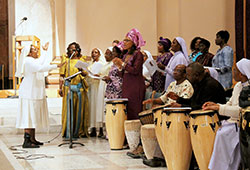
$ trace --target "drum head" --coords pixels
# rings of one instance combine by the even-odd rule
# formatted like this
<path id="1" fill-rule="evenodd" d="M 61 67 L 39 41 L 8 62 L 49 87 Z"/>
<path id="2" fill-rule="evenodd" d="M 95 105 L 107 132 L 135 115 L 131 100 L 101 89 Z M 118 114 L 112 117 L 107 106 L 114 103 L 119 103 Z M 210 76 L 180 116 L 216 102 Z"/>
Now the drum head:
<path id="1" fill-rule="evenodd" d="M 127 98 L 121 98 L 119 99 L 105 99 L 106 104 L 125 104 L 129 101 L 128 100 Z"/>
<path id="2" fill-rule="evenodd" d="M 216 112 L 217 114 L 217 111 L 211 110 L 204 110 L 206 111 L 202 110 L 194 110 L 196 111 L 192 111 L 190 114 L 191 117 L 193 117 L 205 115 L 211 115 L 211 116 L 215 114 Z"/>
<path id="3" fill-rule="evenodd" d="M 166 105 L 160 105 L 158 106 L 157 106 L 153 108 L 152 107 L 152 112 L 155 112 L 168 106 Z"/>
<path id="4" fill-rule="evenodd" d="M 191 107 L 166 107 L 168 108 L 164 108 L 163 111 L 163 112 L 167 114 L 176 113 L 184 113 L 185 114 L 190 113 L 191 109 Z"/>
<path id="5" fill-rule="evenodd" d="M 148 109 L 150 110 L 146 110 L 139 113 L 139 117 L 150 114 L 152 113 L 152 109 Z"/>

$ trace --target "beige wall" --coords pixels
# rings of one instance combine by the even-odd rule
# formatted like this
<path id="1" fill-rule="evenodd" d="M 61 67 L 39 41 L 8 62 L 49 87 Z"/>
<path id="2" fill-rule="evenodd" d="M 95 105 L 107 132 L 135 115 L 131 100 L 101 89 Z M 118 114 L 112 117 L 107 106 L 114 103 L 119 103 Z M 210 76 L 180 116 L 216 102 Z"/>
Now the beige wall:
<path id="1" fill-rule="evenodd" d="M 95 47 L 97 47 L 104 51 L 109 47 L 114 39 L 122 40 L 127 32 L 132 28 L 137 28 L 142 33 L 143 37 L 146 41 L 146 45 L 144 48 L 156 54 L 156 44 L 155 46 L 157 29 L 156 20 L 156 0 L 107 0 L 103 1 L 97 0 L 77 0 L 77 40 L 82 45 L 83 53 L 89 55 L 91 50 Z"/>
<path id="2" fill-rule="evenodd" d="M 43 41 L 52 40 L 53 54 L 60 55 L 66 50 L 68 44 L 74 40 L 80 43 L 84 55 L 90 55 L 91 51 L 95 46 L 105 51 L 107 47 L 111 46 L 111 42 L 115 39 L 122 40 L 127 32 L 132 28 L 138 28 L 142 34 L 147 43 L 143 49 L 149 50 L 153 55 L 157 55 L 157 41 L 160 36 L 168 37 L 172 40 L 175 36 L 181 36 L 186 40 L 188 48 L 193 37 L 200 36 L 208 39 L 211 43 L 210 52 L 215 53 L 218 48 L 214 43 L 215 36 L 216 32 L 222 29 L 226 29 L 230 32 L 231 36 L 229 43 L 234 49 L 235 45 L 234 20 L 234 0 L 143 0 L 54 0 L 46 0 L 35 4 L 36 0 L 29 0 L 30 4 L 22 3 L 27 7 L 23 8 L 15 8 L 25 0 L 17 1 L 9 0 L 11 9 L 9 16 L 17 16 L 10 18 L 10 23 L 15 24 L 24 16 L 28 16 L 30 25 L 28 33 L 38 35 Z M 32 3 L 36 7 L 31 14 L 28 8 Z M 13 33 L 13 27 L 10 27 L 10 34 Z M 39 10 L 47 13 L 37 13 Z M 36 27 L 36 31 L 29 30 Z M 35 16 L 36 20 L 31 21 Z M 19 11 L 18 9 L 28 9 Z M 49 7 L 45 8 L 46 3 Z"/>
<path id="3" fill-rule="evenodd" d="M 185 0 L 158 0 L 157 3 L 157 35 L 159 36 L 163 35 L 172 39 L 177 36 L 183 37 L 186 41 L 188 48 L 192 39 L 196 36 L 200 36 L 205 38 L 209 40 L 211 44 L 210 52 L 215 53 L 219 47 L 215 45 L 214 41 L 216 33 L 220 30 L 225 29 L 230 32 L 231 36 L 229 43 L 233 48 L 235 47 L 234 10 L 234 0 Z"/>

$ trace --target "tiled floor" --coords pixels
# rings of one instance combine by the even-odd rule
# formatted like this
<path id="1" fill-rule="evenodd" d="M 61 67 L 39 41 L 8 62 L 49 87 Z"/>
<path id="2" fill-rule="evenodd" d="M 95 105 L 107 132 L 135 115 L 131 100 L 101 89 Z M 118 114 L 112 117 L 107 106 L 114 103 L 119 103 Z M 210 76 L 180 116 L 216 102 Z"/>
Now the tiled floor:
<path id="1" fill-rule="evenodd" d="M 23 144 L 23 131 L 15 129 L 15 122 L 17 110 L 18 99 L 0 99 L 0 148 L 15 169 L 20 170 L 24 169 L 33 170 L 103 170 L 123 170 L 127 169 L 132 170 L 153 169 L 142 164 L 142 159 L 132 159 L 125 154 L 129 150 L 113 151 L 109 150 L 109 144 L 107 140 L 95 138 L 83 139 L 82 138 L 77 141 L 85 144 L 85 146 L 73 145 L 76 147 L 69 149 L 68 144 L 58 148 L 58 144 L 63 143 L 62 139 L 60 136 L 50 143 L 46 144 L 40 148 L 36 149 L 24 149 L 29 153 L 19 154 L 13 154 L 13 152 L 17 152 L 9 149 L 10 146 Z M 50 122 L 49 134 L 44 131 L 38 131 L 37 138 L 42 141 L 47 141 L 57 136 L 61 129 L 61 98 L 47 98 L 48 103 Z M 55 158 L 46 158 L 31 160 L 16 159 L 15 155 L 24 157 L 32 154 L 45 154 L 48 156 L 52 156 Z M 156 168 L 162 170 L 167 168 Z M 22 149 L 20 146 L 18 149 Z"/>
<path id="2" fill-rule="evenodd" d="M 17 169 L 49 170 L 99 170 L 103 169 L 110 170 L 124 170 L 126 169 L 131 170 L 152 169 L 142 164 L 142 159 L 133 159 L 127 156 L 126 153 L 128 150 L 115 151 L 111 151 L 107 140 L 95 138 L 84 139 L 80 139 L 76 142 L 82 142 L 85 146 L 74 145 L 73 149 L 69 149 L 68 145 L 58 147 L 58 143 L 59 144 L 63 142 L 60 136 L 50 143 L 46 144 L 40 148 L 36 149 L 25 149 L 29 153 L 19 154 L 13 154 L 14 151 L 7 149 L 11 146 L 21 144 L 23 141 L 23 135 L 15 135 L 12 134 L 8 135 L 1 135 L 0 140 L 1 148 L 13 166 Z M 21 156 L 27 156 L 31 154 L 44 154 L 48 156 L 52 156 L 55 158 L 43 158 L 34 160 L 30 160 L 16 159 L 14 155 Z M 52 134 L 38 134 L 37 138 L 42 141 L 46 141 L 51 139 L 57 135 L 56 133 Z M 156 168 L 162 170 L 167 168 Z M 17 147 L 18 149 L 22 149 L 21 147 Z"/>

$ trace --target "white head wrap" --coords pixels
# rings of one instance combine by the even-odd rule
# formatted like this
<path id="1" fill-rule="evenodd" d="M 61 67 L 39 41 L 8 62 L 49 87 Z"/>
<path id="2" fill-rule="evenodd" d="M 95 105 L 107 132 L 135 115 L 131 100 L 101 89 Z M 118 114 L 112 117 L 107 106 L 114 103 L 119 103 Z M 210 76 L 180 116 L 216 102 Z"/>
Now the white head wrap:
<path id="1" fill-rule="evenodd" d="M 189 59 L 187 49 L 186 44 L 184 39 L 180 37 L 176 37 L 175 39 L 177 40 L 181 47 L 182 51 L 182 52 L 188 63 L 189 63 Z"/>
<path id="2" fill-rule="evenodd" d="M 29 54 L 30 50 L 30 46 L 24 46 L 24 47 L 21 52 L 20 59 L 19 57 L 17 69 L 15 75 L 15 77 L 19 77 L 19 78 L 23 77 L 24 67 L 24 61 L 25 57 Z"/>
<path id="3" fill-rule="evenodd" d="M 146 50 L 142 50 L 146 53 L 147 57 L 147 60 L 144 62 L 143 67 L 143 75 L 146 79 L 151 80 L 151 76 L 152 76 L 147 68 L 145 63 L 147 63 L 153 60 L 154 60 L 150 52 Z"/>
<path id="4" fill-rule="evenodd" d="M 247 76 L 248 79 L 250 79 L 250 60 L 245 58 L 242 59 L 236 63 L 237 67 L 242 74 L 246 76 Z"/>
<path id="5" fill-rule="evenodd" d="M 105 64 L 106 62 L 105 56 L 104 55 L 102 51 L 98 48 L 96 48 L 99 52 L 100 53 L 99 62 L 102 62 L 100 63 Z"/>
<path id="6" fill-rule="evenodd" d="M 108 48 L 112 53 L 113 48 L 114 47 L 108 47 Z"/>

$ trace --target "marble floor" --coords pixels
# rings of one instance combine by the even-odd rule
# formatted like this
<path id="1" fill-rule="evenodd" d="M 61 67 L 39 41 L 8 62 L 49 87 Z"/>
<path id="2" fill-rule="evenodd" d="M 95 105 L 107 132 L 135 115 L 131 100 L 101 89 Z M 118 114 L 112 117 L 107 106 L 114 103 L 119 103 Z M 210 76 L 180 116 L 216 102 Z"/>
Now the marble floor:
<path id="1" fill-rule="evenodd" d="M 125 154 L 129 150 L 113 151 L 110 150 L 108 141 L 104 139 L 92 138 L 82 138 L 77 141 L 84 144 L 85 146 L 74 145 L 73 149 L 69 149 L 68 145 L 58 147 L 58 145 L 64 142 L 60 136 L 51 142 L 46 144 L 40 148 L 36 149 L 23 149 L 20 147 L 13 147 L 18 150 L 11 150 L 10 147 L 22 144 L 23 140 L 23 131 L 15 129 L 15 123 L 17 111 L 18 99 L 0 99 L 0 150 L 2 151 L 4 158 L 8 159 L 13 169 L 21 170 L 25 169 L 32 170 L 103 170 L 126 170 L 124 169 L 134 170 L 153 169 L 142 164 L 142 159 L 132 159 Z M 49 131 L 37 131 L 37 138 L 41 141 L 47 141 L 52 139 L 58 135 L 61 130 L 61 98 L 47 98 L 48 104 L 50 123 Z M 46 154 L 47 158 L 33 159 L 38 157 L 42 154 Z M 19 159 L 16 158 L 26 158 L 31 158 L 31 160 Z M 2 170 L 1 161 L 0 159 L 0 170 Z M 167 168 L 156 168 L 162 170 Z"/>
<path id="2" fill-rule="evenodd" d="M 152 169 L 142 164 L 142 159 L 133 159 L 127 156 L 126 153 L 129 150 L 114 151 L 110 151 L 108 141 L 104 139 L 92 138 L 82 138 L 77 141 L 84 144 L 86 146 L 73 145 L 73 149 L 69 149 L 68 145 L 58 147 L 58 143 L 59 144 L 64 142 L 61 137 L 56 138 L 53 142 L 47 143 L 43 146 L 37 149 L 23 149 L 19 146 L 16 151 L 10 150 L 10 147 L 13 146 L 20 145 L 23 141 L 23 135 L 6 134 L 4 135 L 0 135 L 0 148 L 15 169 L 44 170 L 106 170 L 133 170 Z M 38 134 L 37 138 L 42 141 L 47 141 L 53 138 L 59 134 L 57 133 L 52 133 L 48 134 Z M 35 154 L 45 154 L 49 158 L 43 158 L 30 160 L 18 159 L 17 160 L 16 156 L 21 157 L 26 157 L 29 155 L 39 156 Z M 20 148 L 21 154 L 15 154 Z M 162 170 L 167 168 L 156 168 Z M 25 150 L 26 154 L 21 150 Z"/>

